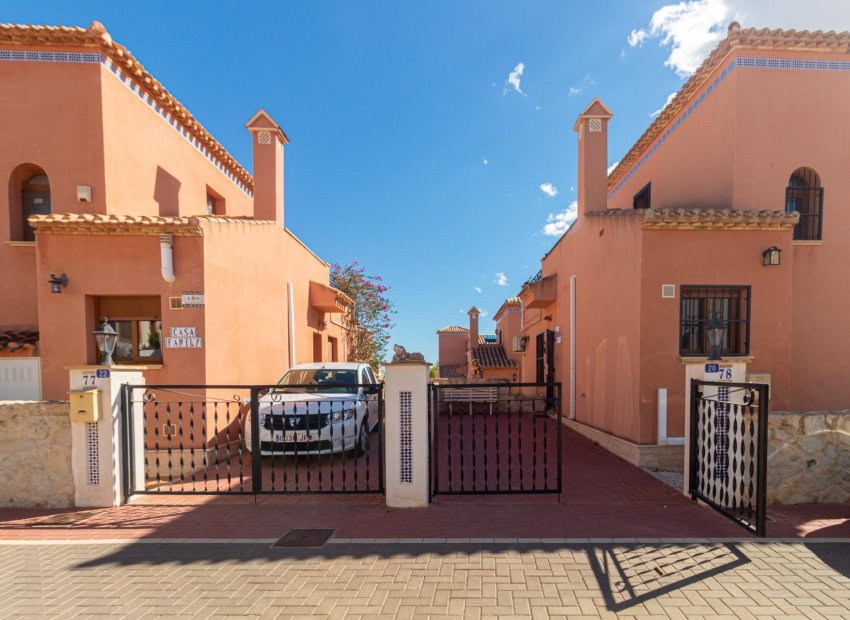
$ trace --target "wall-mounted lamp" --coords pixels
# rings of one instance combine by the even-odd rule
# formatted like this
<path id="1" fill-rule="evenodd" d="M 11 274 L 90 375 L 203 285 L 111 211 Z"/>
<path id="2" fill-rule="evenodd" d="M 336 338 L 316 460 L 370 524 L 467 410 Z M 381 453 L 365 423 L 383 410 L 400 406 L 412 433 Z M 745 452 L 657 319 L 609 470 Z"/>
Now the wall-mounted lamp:
<path id="1" fill-rule="evenodd" d="M 324 330 L 327 329 L 328 325 L 326 321 L 320 321 L 318 325 L 320 330 Z"/>
<path id="2" fill-rule="evenodd" d="M 112 356 L 117 343 L 118 335 L 109 323 L 107 318 L 103 317 L 99 329 L 92 332 L 95 338 L 98 349 L 101 354 L 101 365 L 112 366 L 114 363 Z"/>
<path id="3" fill-rule="evenodd" d="M 780 255 L 782 250 L 775 246 L 772 246 L 763 252 L 763 266 L 769 266 L 780 265 Z"/>
<path id="4" fill-rule="evenodd" d="M 51 292 L 57 294 L 61 293 L 61 288 L 66 288 L 68 283 L 68 279 L 65 273 L 63 273 L 59 276 L 52 274 L 50 276 L 49 283 L 51 286 Z"/>

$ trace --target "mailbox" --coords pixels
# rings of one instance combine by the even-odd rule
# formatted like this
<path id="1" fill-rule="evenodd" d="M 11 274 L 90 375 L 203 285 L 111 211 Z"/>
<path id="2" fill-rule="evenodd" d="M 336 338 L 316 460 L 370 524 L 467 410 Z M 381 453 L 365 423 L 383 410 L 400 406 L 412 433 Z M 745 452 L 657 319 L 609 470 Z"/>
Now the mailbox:
<path id="1" fill-rule="evenodd" d="M 99 417 L 98 389 L 85 389 L 83 390 L 74 390 L 69 393 L 70 401 L 70 418 L 71 422 L 97 422 Z"/>

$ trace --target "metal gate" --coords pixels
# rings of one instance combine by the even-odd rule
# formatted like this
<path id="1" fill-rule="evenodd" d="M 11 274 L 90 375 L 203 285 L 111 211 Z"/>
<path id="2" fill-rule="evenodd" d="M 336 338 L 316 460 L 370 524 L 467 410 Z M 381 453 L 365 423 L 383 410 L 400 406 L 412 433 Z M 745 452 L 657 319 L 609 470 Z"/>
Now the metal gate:
<path id="1" fill-rule="evenodd" d="M 327 389 L 312 385 L 173 385 L 123 386 L 125 494 L 207 494 L 316 493 L 380 493 L 384 492 L 383 447 L 383 384 L 335 384 Z"/>
<path id="2" fill-rule="evenodd" d="M 768 415 L 768 386 L 764 384 L 716 382 L 691 379 L 690 443 L 689 448 L 689 488 L 692 499 L 699 499 L 719 512 L 760 536 L 765 536 L 766 524 L 767 437 Z"/>
<path id="3" fill-rule="evenodd" d="M 561 447 L 562 425 L 560 420 L 561 400 L 561 383 L 467 383 L 435 383 L 430 385 L 429 414 L 431 442 L 432 494 L 560 493 L 562 461 Z"/>

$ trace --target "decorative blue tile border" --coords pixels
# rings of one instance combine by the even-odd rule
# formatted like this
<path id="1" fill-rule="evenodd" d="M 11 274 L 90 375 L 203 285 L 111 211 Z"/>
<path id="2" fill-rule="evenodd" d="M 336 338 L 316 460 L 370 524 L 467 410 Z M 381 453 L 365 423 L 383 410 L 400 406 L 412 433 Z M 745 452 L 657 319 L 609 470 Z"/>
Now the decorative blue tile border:
<path id="1" fill-rule="evenodd" d="M 107 57 L 99 53 L 16 50 L 0 50 L 0 61 L 54 63 L 101 64 L 126 87 L 142 101 L 156 114 L 176 131 L 245 194 L 249 197 L 253 197 L 253 192 L 219 161 L 212 152 L 207 149 L 195 138 L 188 131 L 185 127 L 174 118 L 135 82 Z"/>
<path id="2" fill-rule="evenodd" d="M 837 61 L 761 58 L 742 57 L 733 60 L 687 108 L 673 124 L 669 126 L 666 130 L 629 170 L 625 176 L 621 178 L 614 188 L 607 196 L 610 201 L 622 187 L 681 125 L 714 91 L 737 67 L 746 68 L 821 71 L 850 71 L 850 61 Z"/>
<path id="3" fill-rule="evenodd" d="M 412 392 L 403 390 L 400 394 L 400 483 L 405 484 L 413 484 L 412 443 Z"/>

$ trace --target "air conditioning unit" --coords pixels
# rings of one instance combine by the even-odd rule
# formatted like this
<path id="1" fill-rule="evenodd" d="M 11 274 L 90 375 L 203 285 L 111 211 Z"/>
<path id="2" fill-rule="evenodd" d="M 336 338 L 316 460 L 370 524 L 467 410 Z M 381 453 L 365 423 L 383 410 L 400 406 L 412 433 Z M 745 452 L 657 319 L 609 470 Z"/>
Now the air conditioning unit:
<path id="1" fill-rule="evenodd" d="M 528 336 L 514 336 L 513 341 L 513 352 L 525 352 L 527 343 L 529 338 Z"/>

